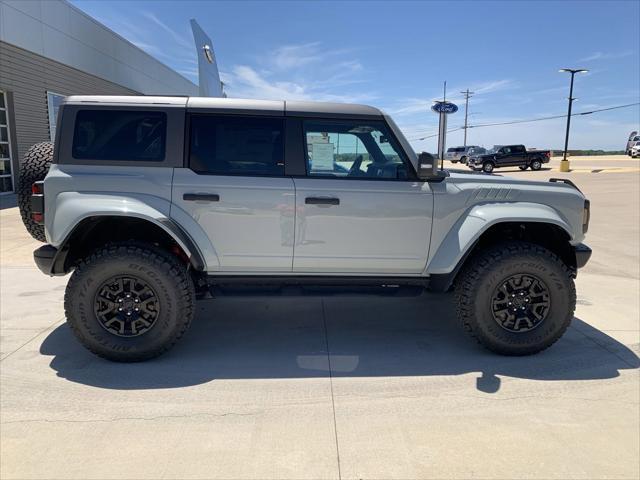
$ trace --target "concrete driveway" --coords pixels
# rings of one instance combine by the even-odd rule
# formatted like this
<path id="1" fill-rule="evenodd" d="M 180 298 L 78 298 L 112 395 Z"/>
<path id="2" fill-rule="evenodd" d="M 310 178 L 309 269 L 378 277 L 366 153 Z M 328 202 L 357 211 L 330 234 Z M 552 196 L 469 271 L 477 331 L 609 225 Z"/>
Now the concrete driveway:
<path id="1" fill-rule="evenodd" d="M 22 231 L 14 207 L 0 210 L 2 236 L 0 378 L 0 478 L 30 478 L 285 478 L 289 479 L 374 478 L 636 478 L 640 477 L 639 276 L 638 175 L 573 173 L 573 178 L 592 200 L 593 213 L 589 244 L 595 249 L 592 263 L 578 276 L 578 309 L 570 330 L 554 347 L 534 357 L 510 358 L 491 355 L 465 336 L 455 321 L 452 296 L 428 294 L 420 297 L 295 296 L 291 297 L 229 297 L 200 301 L 193 327 L 172 352 L 152 362 L 125 365 L 106 362 L 89 354 L 76 342 L 63 320 L 62 299 L 67 278 L 45 278 L 32 265 L 28 255 L 35 244 Z M 516 172 L 517 176 L 543 177 L 551 172 Z"/>

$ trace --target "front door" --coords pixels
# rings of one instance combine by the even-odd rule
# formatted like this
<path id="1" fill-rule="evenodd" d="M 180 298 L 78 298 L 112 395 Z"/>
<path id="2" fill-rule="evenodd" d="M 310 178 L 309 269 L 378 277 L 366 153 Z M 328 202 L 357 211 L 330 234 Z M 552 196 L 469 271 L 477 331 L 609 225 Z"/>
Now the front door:
<path id="1" fill-rule="evenodd" d="M 189 149 L 189 168 L 175 168 L 172 195 L 172 217 L 186 214 L 192 217 L 208 236 L 219 262 L 218 266 L 208 265 L 209 270 L 252 273 L 269 272 L 290 272 L 292 267 L 294 234 L 295 194 L 293 180 L 284 176 L 284 136 L 283 119 L 276 117 L 252 117 L 206 114 L 190 116 Z"/>
<path id="2" fill-rule="evenodd" d="M 293 270 L 301 273 L 381 275 L 404 275 L 419 274 L 424 270 L 427 259 L 433 211 L 433 195 L 429 184 L 418 180 L 412 167 L 389 128 L 383 122 L 352 120 L 329 121 L 305 120 L 303 123 L 307 177 L 294 179 L 296 191 L 296 227 Z"/>

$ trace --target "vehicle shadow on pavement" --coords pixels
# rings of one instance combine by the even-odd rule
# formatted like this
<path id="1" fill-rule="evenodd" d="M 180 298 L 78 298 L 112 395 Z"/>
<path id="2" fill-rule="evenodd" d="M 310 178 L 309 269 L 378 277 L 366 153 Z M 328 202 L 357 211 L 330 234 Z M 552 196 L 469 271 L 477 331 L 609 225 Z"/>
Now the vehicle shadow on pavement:
<path id="1" fill-rule="evenodd" d="M 549 381 L 608 379 L 619 376 L 619 370 L 639 368 L 640 363 L 637 355 L 629 348 L 577 318 L 562 339 L 545 352 L 530 357 L 504 357 L 486 351 L 467 336 L 457 324 L 452 295 L 426 294 L 418 297 L 320 296 L 225 297 L 199 301 L 196 317 L 189 331 L 173 350 L 155 360 L 133 364 L 112 363 L 92 355 L 79 344 L 66 325 L 59 326 L 46 337 L 39 352 L 53 357 L 50 366 L 59 376 L 74 382 L 103 388 L 120 389 L 178 388 L 223 379 L 328 377 L 330 364 L 332 377 L 431 376 L 458 375 L 479 372 L 476 389 L 490 394 L 500 390 L 500 376 Z"/>

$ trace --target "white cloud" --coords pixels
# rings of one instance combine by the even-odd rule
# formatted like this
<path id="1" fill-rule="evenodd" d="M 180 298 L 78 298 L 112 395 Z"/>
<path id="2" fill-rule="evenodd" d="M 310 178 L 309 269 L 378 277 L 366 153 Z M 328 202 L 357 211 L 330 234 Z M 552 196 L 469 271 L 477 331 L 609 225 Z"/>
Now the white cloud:
<path id="1" fill-rule="evenodd" d="M 609 52 L 607 53 L 599 51 L 592 54 L 586 57 L 577 60 L 577 62 L 589 62 L 599 60 L 606 60 L 613 59 L 622 58 L 633 55 L 634 51 L 629 50 L 621 52 Z"/>
<path id="2" fill-rule="evenodd" d="M 442 92 L 434 92 L 433 96 L 429 98 L 407 98 L 387 108 L 390 114 L 400 116 L 408 116 L 428 112 L 435 99 L 442 99 Z M 468 87 L 470 91 L 474 92 L 473 103 L 475 105 L 483 103 L 482 95 L 489 94 L 510 89 L 517 88 L 517 84 L 512 79 L 503 79 L 473 84 Z M 464 97 L 461 96 L 461 92 L 467 88 L 458 86 L 456 87 L 448 87 L 446 91 L 451 92 L 447 97 L 447 100 L 460 105 L 464 102 Z"/>
<path id="3" fill-rule="evenodd" d="M 356 103 L 370 101 L 376 97 L 374 93 L 367 90 L 363 94 L 361 89 L 350 91 L 349 86 L 365 82 L 360 74 L 364 72 L 364 67 L 357 59 L 351 58 L 352 50 L 342 49 L 327 50 L 319 41 L 297 45 L 280 46 L 260 56 L 257 65 L 237 64 L 221 75 L 229 96 L 245 98 L 256 98 L 286 100 L 308 100 L 346 102 Z"/>
<path id="4" fill-rule="evenodd" d="M 192 49 L 194 47 L 194 43 L 184 36 L 178 33 L 163 22 L 151 11 L 143 11 L 142 15 L 153 22 L 157 26 L 170 36 L 178 45 L 184 48 Z"/>

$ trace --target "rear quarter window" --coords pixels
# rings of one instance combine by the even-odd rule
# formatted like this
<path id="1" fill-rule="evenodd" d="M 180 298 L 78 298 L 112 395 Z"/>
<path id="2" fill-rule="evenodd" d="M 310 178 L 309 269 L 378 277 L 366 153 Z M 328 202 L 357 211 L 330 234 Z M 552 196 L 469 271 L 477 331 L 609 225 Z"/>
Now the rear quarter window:
<path id="1" fill-rule="evenodd" d="M 146 161 L 162 161 L 165 157 L 167 122 L 167 117 L 164 112 L 154 111 L 128 110 L 79 110 L 76 115 L 72 148 L 72 157 L 76 159 L 89 160 Z"/>

